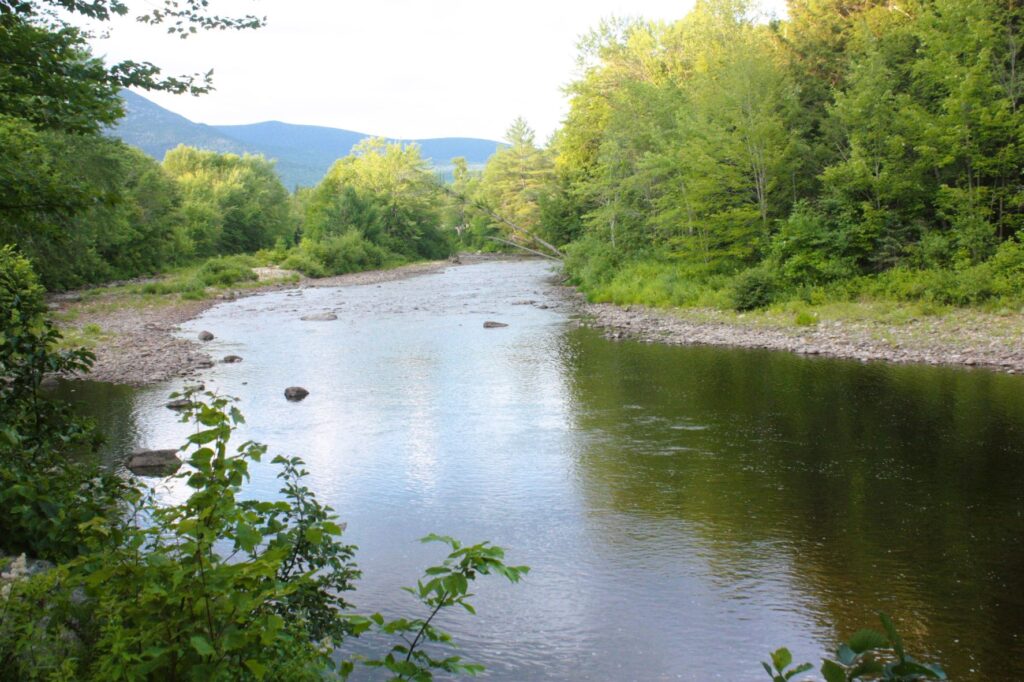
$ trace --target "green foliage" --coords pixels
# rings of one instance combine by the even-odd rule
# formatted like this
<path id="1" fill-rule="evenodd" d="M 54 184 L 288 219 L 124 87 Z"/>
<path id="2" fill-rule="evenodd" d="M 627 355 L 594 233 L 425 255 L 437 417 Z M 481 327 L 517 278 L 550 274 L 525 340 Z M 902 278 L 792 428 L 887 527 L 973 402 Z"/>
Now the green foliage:
<path id="1" fill-rule="evenodd" d="M 83 629 L 83 644 L 88 650 L 81 672 L 84 679 L 320 679 L 320 671 L 331 668 L 331 642 L 339 643 L 350 629 L 341 611 L 348 606 L 342 596 L 358 573 L 351 562 L 354 548 L 339 541 L 343 529 L 334 515 L 301 484 L 306 472 L 298 458 L 274 458 L 282 468 L 281 502 L 246 501 L 239 497 L 250 466 L 265 454 L 265 447 L 249 441 L 230 451 L 229 438 L 242 417 L 225 397 L 187 393 L 191 406 L 182 417 L 198 427 L 188 440 L 188 471 L 178 474 L 192 492 L 182 503 L 160 507 L 149 494 L 136 498 L 127 529 L 101 523 L 90 524 L 95 537 L 90 551 L 72 561 L 73 583 L 81 586 L 96 610 Z"/>
<path id="2" fill-rule="evenodd" d="M 340 235 L 327 238 L 319 241 L 305 240 L 281 261 L 281 266 L 287 269 L 293 269 L 311 277 L 322 277 L 372 269 L 402 262 L 402 257 L 392 253 L 361 236 L 358 231 L 351 231 Z"/>
<path id="3" fill-rule="evenodd" d="M 228 286 L 247 281 L 256 281 L 258 277 L 252 268 L 257 266 L 258 262 L 253 257 L 237 255 L 212 258 L 204 262 L 199 268 L 195 278 L 205 286 Z"/>
<path id="4" fill-rule="evenodd" d="M 826 682 L 866 682 L 870 680 L 882 680 L 894 682 L 923 682 L 927 680 L 946 680 L 946 676 L 940 665 L 920 663 L 905 652 L 902 640 L 889 616 L 879 613 L 885 633 L 870 629 L 860 630 L 837 649 L 836 659 L 824 659 L 820 671 Z M 774 682 L 785 682 L 812 667 L 810 662 L 791 668 L 792 657 L 788 649 L 782 648 L 772 654 L 772 665 L 761 663 Z"/>
<path id="5" fill-rule="evenodd" d="M 504 563 L 504 550 L 487 542 L 466 546 L 453 538 L 431 534 L 423 538 L 421 542 L 438 542 L 448 545 L 452 551 L 441 564 L 427 569 L 415 588 L 403 588 L 418 599 L 428 615 L 424 618 L 387 620 L 379 613 L 368 617 L 353 619 L 358 631 L 375 630 L 391 638 L 398 637 L 402 642 L 394 644 L 389 652 L 381 658 L 369 658 L 362 661 L 364 665 L 388 670 L 394 680 L 432 680 L 434 670 L 455 674 L 476 674 L 484 670 L 483 666 L 465 662 L 458 655 L 445 655 L 427 650 L 425 645 L 432 644 L 434 648 L 451 647 L 451 635 L 433 625 L 434 618 L 444 610 L 458 607 L 475 616 L 476 611 L 468 600 L 470 584 L 480 575 L 499 575 L 516 584 L 530 569 L 524 566 L 510 566 Z"/>
<path id="6" fill-rule="evenodd" d="M 273 245 L 277 239 L 290 235 L 288 194 L 274 170 L 273 163 L 260 156 L 224 154 L 180 146 L 166 153 L 163 166 L 170 176 L 176 179 L 182 195 L 182 209 L 187 228 L 187 234 L 195 254 L 203 257 L 256 251 Z"/>
<path id="7" fill-rule="evenodd" d="M 306 200 L 306 216 L 303 232 L 303 243 L 324 241 L 352 233 L 384 250 L 410 259 L 447 257 L 452 248 L 439 228 L 441 220 L 440 199 L 433 176 L 415 145 L 389 144 L 379 138 L 370 138 L 357 145 L 350 155 L 336 162 Z"/>
<path id="8" fill-rule="evenodd" d="M 778 286 L 777 281 L 773 273 L 763 268 L 751 268 L 741 273 L 734 278 L 732 285 L 732 304 L 735 309 L 741 311 L 747 311 L 765 307 L 771 304 L 776 296 Z"/>
<path id="9" fill-rule="evenodd" d="M 59 350 L 60 335 L 47 318 L 41 288 L 27 260 L 17 255 L 10 247 L 0 247 L 0 377 L 5 378 L 0 384 L 0 504 L 6 512 L 0 518 L 0 542 L 7 551 L 28 552 L 33 556 L 60 559 L 74 555 L 84 542 L 79 524 L 115 512 L 114 501 L 122 488 L 117 477 L 97 474 L 94 460 L 88 457 L 96 437 L 89 424 L 72 416 L 68 406 L 41 397 L 39 387 L 46 374 L 86 372 L 94 359 L 88 350 Z"/>
<path id="10" fill-rule="evenodd" d="M 885 2 L 846 3 L 839 0 L 797 0 L 789 3 L 788 20 L 765 22 L 747 1 L 704 0 L 680 20 L 666 26 L 634 21 L 604 23 L 580 43 L 581 78 L 568 86 L 571 111 L 553 140 L 554 173 L 543 188 L 523 193 L 550 198 L 543 230 L 571 234 L 567 271 L 595 298 L 653 303 L 717 299 L 729 306 L 730 290 L 740 295 L 739 308 L 807 297 L 809 291 L 839 300 L 863 296 L 958 305 L 1020 305 L 1019 291 L 1005 261 L 1024 219 L 1022 76 L 1019 68 L 1021 7 L 977 0 L 938 0 L 898 12 Z M 674 263 L 676 270 L 635 266 L 637 262 Z M 718 277 L 752 269 L 731 282 Z M 657 282 L 640 282 L 644 267 Z M 713 288 L 727 295 L 695 295 Z"/>

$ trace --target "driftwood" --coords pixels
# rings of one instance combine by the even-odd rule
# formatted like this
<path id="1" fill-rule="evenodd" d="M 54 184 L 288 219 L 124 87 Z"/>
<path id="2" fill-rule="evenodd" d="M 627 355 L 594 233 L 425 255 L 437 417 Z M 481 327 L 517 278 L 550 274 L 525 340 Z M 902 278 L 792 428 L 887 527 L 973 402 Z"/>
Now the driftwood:
<path id="1" fill-rule="evenodd" d="M 487 239 L 502 243 L 509 246 L 526 251 L 537 256 L 557 262 L 561 262 L 561 259 L 537 250 L 509 240 L 493 236 L 489 236 Z"/>
<path id="2" fill-rule="evenodd" d="M 437 187 L 444 193 L 457 199 L 463 203 L 483 212 L 493 219 L 509 227 L 513 232 L 526 238 L 546 249 L 549 253 L 544 253 L 515 242 L 494 237 L 489 238 L 555 261 L 564 261 L 564 255 L 557 247 L 498 213 L 482 202 L 471 200 L 453 189 L 442 181 L 437 181 Z"/>

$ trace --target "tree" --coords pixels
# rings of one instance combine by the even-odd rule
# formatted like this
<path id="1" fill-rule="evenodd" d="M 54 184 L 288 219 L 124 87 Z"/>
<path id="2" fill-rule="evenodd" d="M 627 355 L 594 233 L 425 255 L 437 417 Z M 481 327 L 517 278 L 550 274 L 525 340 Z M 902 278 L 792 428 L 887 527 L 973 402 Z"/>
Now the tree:
<path id="1" fill-rule="evenodd" d="M 535 144 L 535 134 L 523 118 L 517 118 L 507 130 L 505 140 L 509 145 L 498 150 L 489 160 L 483 173 L 478 192 L 479 198 L 504 219 L 518 226 L 528 233 L 535 233 L 540 228 L 540 209 L 539 198 L 550 177 L 552 164 L 547 154 Z M 508 235 L 514 240 L 529 241 L 524 234 L 512 232 Z"/>
<path id="2" fill-rule="evenodd" d="M 354 147 L 351 154 L 337 161 L 313 191 L 307 207 L 305 237 L 314 241 L 355 231 L 369 241 L 395 253 L 414 258 L 440 258 L 448 255 L 449 246 L 439 229 L 441 219 L 440 200 L 433 177 L 417 146 L 388 143 L 381 138 L 367 138 Z"/>
<path id="3" fill-rule="evenodd" d="M 166 153 L 163 165 L 168 174 L 176 179 L 180 188 L 188 235 L 196 255 L 207 256 L 248 252 L 273 246 L 277 239 L 290 235 L 288 194 L 273 168 L 273 163 L 260 156 L 224 154 L 192 148 L 182 145 Z"/>

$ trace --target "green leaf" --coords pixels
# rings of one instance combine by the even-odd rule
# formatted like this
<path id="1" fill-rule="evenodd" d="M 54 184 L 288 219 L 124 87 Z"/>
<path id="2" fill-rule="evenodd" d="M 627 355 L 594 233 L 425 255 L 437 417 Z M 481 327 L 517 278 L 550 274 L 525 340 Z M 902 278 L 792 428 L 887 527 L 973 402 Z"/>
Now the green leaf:
<path id="1" fill-rule="evenodd" d="M 888 636 L 892 646 L 901 662 L 906 658 L 901 637 L 899 635 L 890 617 L 885 612 L 880 612 L 879 617 Z"/>
<path id="2" fill-rule="evenodd" d="M 194 635 L 190 638 L 190 642 L 193 648 L 202 656 L 206 657 L 215 655 L 216 652 L 207 639 L 201 635 Z"/>
<path id="3" fill-rule="evenodd" d="M 789 680 L 797 675 L 807 671 L 813 667 L 811 663 L 805 662 L 785 674 L 785 680 Z"/>
<path id="4" fill-rule="evenodd" d="M 257 679 L 263 679 L 266 674 L 267 669 L 266 666 L 254 659 L 248 659 L 244 662 L 247 667 Z"/>
<path id="5" fill-rule="evenodd" d="M 889 639 L 881 633 L 872 629 L 862 629 L 854 634 L 847 642 L 847 646 L 854 652 L 858 654 L 874 649 L 884 648 L 889 645 Z"/>
<path id="6" fill-rule="evenodd" d="M 781 672 L 792 663 L 792 657 L 791 652 L 786 648 L 784 647 L 777 650 L 771 654 L 771 660 L 777 671 Z"/>
<path id="7" fill-rule="evenodd" d="M 825 660 L 822 665 L 820 671 L 827 682 L 847 682 L 845 668 L 837 662 L 830 660 Z"/>

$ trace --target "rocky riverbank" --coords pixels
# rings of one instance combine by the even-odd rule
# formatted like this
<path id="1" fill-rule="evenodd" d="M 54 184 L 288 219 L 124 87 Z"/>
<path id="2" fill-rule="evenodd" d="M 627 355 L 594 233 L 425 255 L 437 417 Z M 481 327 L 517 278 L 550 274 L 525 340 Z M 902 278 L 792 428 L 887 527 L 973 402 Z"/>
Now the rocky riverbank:
<path id="1" fill-rule="evenodd" d="M 553 281 L 549 300 L 538 304 L 568 313 L 584 324 L 602 328 L 609 339 L 634 339 L 649 343 L 718 345 L 776 350 L 866 361 L 959 365 L 985 368 L 1008 373 L 1024 373 L 1024 315 L 1017 313 L 998 314 L 974 310 L 956 309 L 935 315 L 905 316 L 896 322 L 891 315 L 876 319 L 857 308 L 837 316 L 810 314 L 811 324 L 795 325 L 792 313 L 739 313 L 707 309 L 660 309 L 587 302 L 580 292 Z M 210 366 L 214 360 L 204 351 L 201 341 L 176 336 L 178 326 L 222 301 L 277 290 L 310 287 L 338 287 L 376 284 L 437 272 L 451 266 L 511 258 L 505 256 L 463 255 L 458 262 L 441 261 L 319 279 L 309 279 L 221 293 L 210 300 L 190 301 L 175 296 L 149 297 L 126 293 L 123 287 L 109 287 L 91 295 L 73 294 L 54 297 L 51 304 L 62 327 L 74 340 L 86 329 L 98 330 L 92 344 L 97 357 L 90 380 L 138 385 L 191 376 Z"/>
<path id="2" fill-rule="evenodd" d="M 207 299 L 197 301 L 185 300 L 177 296 L 144 296 L 129 292 L 123 285 L 53 296 L 49 303 L 62 330 L 73 342 L 83 338 L 97 356 L 92 371 L 87 377 L 91 380 L 133 385 L 143 385 L 180 377 L 189 377 L 211 366 L 214 360 L 204 349 L 199 339 L 184 339 L 176 335 L 178 326 L 223 301 L 279 290 L 309 287 L 339 287 L 377 284 L 437 272 L 454 265 L 481 262 L 488 256 L 465 255 L 456 261 L 442 261 L 413 264 L 392 269 L 353 273 L 339 276 L 268 285 L 253 289 L 229 290 Z M 90 339 L 87 330 L 94 330 Z"/>
<path id="3" fill-rule="evenodd" d="M 1017 313 L 999 314 L 973 310 L 955 309 L 941 314 L 913 317 L 894 323 L 864 315 L 848 315 L 847 319 L 819 319 L 809 314 L 811 322 L 802 326 L 794 323 L 792 315 L 764 313 L 743 314 L 709 309 L 658 309 L 635 305 L 623 307 L 605 303 L 590 303 L 575 290 L 566 288 L 566 293 L 575 303 L 575 308 L 585 323 L 603 329 L 608 338 L 681 345 L 702 344 L 776 350 L 857 360 L 981 367 L 1008 373 L 1024 373 L 1024 315 Z"/>

